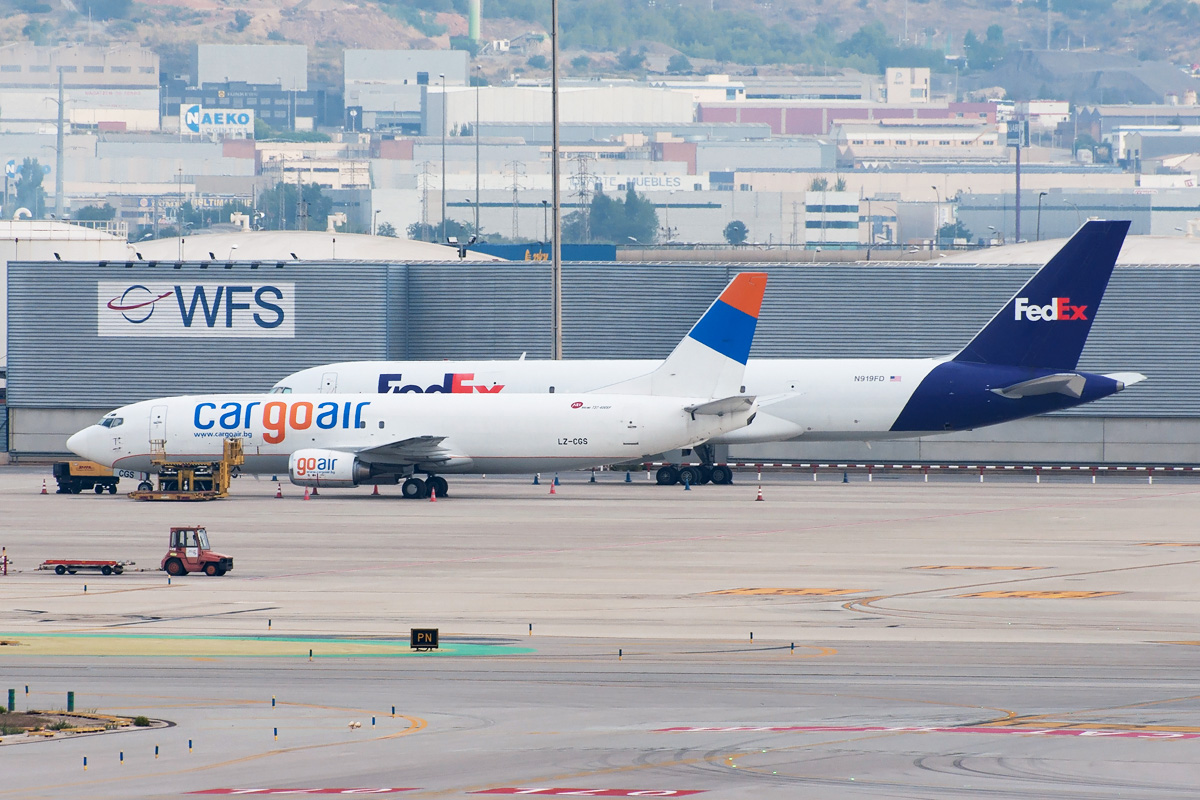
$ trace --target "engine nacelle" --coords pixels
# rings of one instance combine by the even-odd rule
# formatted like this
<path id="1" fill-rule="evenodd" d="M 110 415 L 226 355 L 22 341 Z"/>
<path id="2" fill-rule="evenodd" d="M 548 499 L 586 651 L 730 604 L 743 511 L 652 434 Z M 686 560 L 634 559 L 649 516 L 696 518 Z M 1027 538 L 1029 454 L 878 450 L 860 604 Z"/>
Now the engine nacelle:
<path id="1" fill-rule="evenodd" d="M 320 449 L 302 449 L 291 454 L 289 461 L 289 469 L 290 479 L 293 484 L 303 486 L 352 487 L 369 480 L 371 473 L 370 466 L 360 461 L 352 453 Z"/>

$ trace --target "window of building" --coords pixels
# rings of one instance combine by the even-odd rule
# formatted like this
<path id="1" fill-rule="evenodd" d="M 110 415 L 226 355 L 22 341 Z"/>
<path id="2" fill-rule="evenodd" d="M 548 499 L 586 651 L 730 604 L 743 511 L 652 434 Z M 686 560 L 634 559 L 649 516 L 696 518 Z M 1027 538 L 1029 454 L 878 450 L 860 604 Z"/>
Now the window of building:
<path id="1" fill-rule="evenodd" d="M 21 65 L 17 64 L 5 64 L 0 66 L 0 72 L 21 72 Z"/>
<path id="2" fill-rule="evenodd" d="M 49 65 L 30 65 L 30 72 L 47 73 L 50 71 Z"/>
<path id="3" fill-rule="evenodd" d="M 140 67 L 138 71 L 142 74 L 151 74 L 151 75 L 155 74 L 155 67 Z"/>
<path id="4" fill-rule="evenodd" d="M 64 73 L 76 73 L 78 70 L 77 66 L 73 65 L 69 65 L 65 66 L 60 66 L 59 70 Z"/>
<path id="5" fill-rule="evenodd" d="M 108 69 L 112 73 L 127 74 L 132 72 L 132 68 L 129 66 L 113 66 Z"/>
<path id="6" fill-rule="evenodd" d="M 907 144 L 907 140 L 898 140 L 894 143 L 898 146 L 906 146 Z"/>
<path id="7" fill-rule="evenodd" d="M 939 145 L 942 146 L 948 146 L 951 144 L 950 140 L 939 140 Z"/>
<path id="8" fill-rule="evenodd" d="M 859 139 L 855 140 L 852 140 L 851 144 L 856 145 L 863 145 L 865 140 Z"/>
<path id="9" fill-rule="evenodd" d="M 83 71 L 86 73 L 103 73 L 105 68 L 101 65 L 85 65 Z"/>
<path id="10" fill-rule="evenodd" d="M 995 145 L 996 143 L 994 139 L 983 140 L 983 145 Z"/>
<path id="11" fill-rule="evenodd" d="M 873 143 L 875 145 L 884 145 L 887 143 L 883 140 L 874 140 Z"/>
<path id="12" fill-rule="evenodd" d="M 925 146 L 929 145 L 929 140 L 918 140 L 917 143 L 918 146 Z"/>

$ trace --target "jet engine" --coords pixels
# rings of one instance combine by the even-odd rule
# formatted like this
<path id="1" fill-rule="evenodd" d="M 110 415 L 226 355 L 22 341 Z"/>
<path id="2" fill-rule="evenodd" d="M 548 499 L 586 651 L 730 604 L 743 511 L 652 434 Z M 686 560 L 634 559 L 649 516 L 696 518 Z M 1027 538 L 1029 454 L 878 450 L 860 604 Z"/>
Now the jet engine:
<path id="1" fill-rule="evenodd" d="M 302 449 L 291 454 L 289 461 L 289 469 L 290 479 L 293 484 L 303 486 L 351 487 L 369 481 L 371 473 L 370 466 L 360 461 L 351 453 L 320 449 Z"/>

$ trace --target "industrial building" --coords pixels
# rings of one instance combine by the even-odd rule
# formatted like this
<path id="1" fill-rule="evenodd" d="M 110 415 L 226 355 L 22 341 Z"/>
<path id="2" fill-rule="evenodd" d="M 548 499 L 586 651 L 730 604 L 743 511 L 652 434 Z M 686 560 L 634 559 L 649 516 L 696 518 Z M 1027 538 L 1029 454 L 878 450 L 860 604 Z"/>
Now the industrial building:
<path id="1" fill-rule="evenodd" d="M 15 458 L 62 453 L 66 436 L 115 406 L 151 397 L 195 392 L 261 390 L 296 369 L 339 360 L 548 357 L 550 350 L 550 266 L 544 262 L 341 261 L 245 258 L 222 245 L 214 260 L 19 261 L 9 265 L 9 443 Z M 732 448 L 731 459 L 859 458 L 952 462 L 1200 463 L 1200 338 L 1191 301 L 1200 291 L 1200 268 L 1191 263 L 1118 266 L 1079 367 L 1096 372 L 1143 371 L 1150 379 L 1112 398 L 1061 414 L 945 437 L 866 444 L 794 442 Z M 754 348 L 754 357 L 930 356 L 958 350 L 1036 269 L 1036 265 L 872 263 L 774 266 Z M 566 357 L 663 357 L 739 266 L 730 264 L 570 264 L 563 275 Z M 230 285 L 244 300 L 267 286 L 281 309 L 267 321 L 287 324 L 253 327 L 253 309 L 207 305 Z M 140 328 L 148 313 L 124 317 L 108 305 L 115 296 L 151 291 L 188 297 L 187 304 L 168 298 L 152 308 L 164 327 Z"/>

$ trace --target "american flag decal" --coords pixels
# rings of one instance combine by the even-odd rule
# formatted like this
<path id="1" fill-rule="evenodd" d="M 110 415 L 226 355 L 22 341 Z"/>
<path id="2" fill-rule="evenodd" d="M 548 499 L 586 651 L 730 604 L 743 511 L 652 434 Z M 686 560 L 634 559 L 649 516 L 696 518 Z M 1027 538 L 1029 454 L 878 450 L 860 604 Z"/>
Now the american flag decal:
<path id="1" fill-rule="evenodd" d="M 901 376 L 890 376 L 890 382 L 901 382 Z"/>

